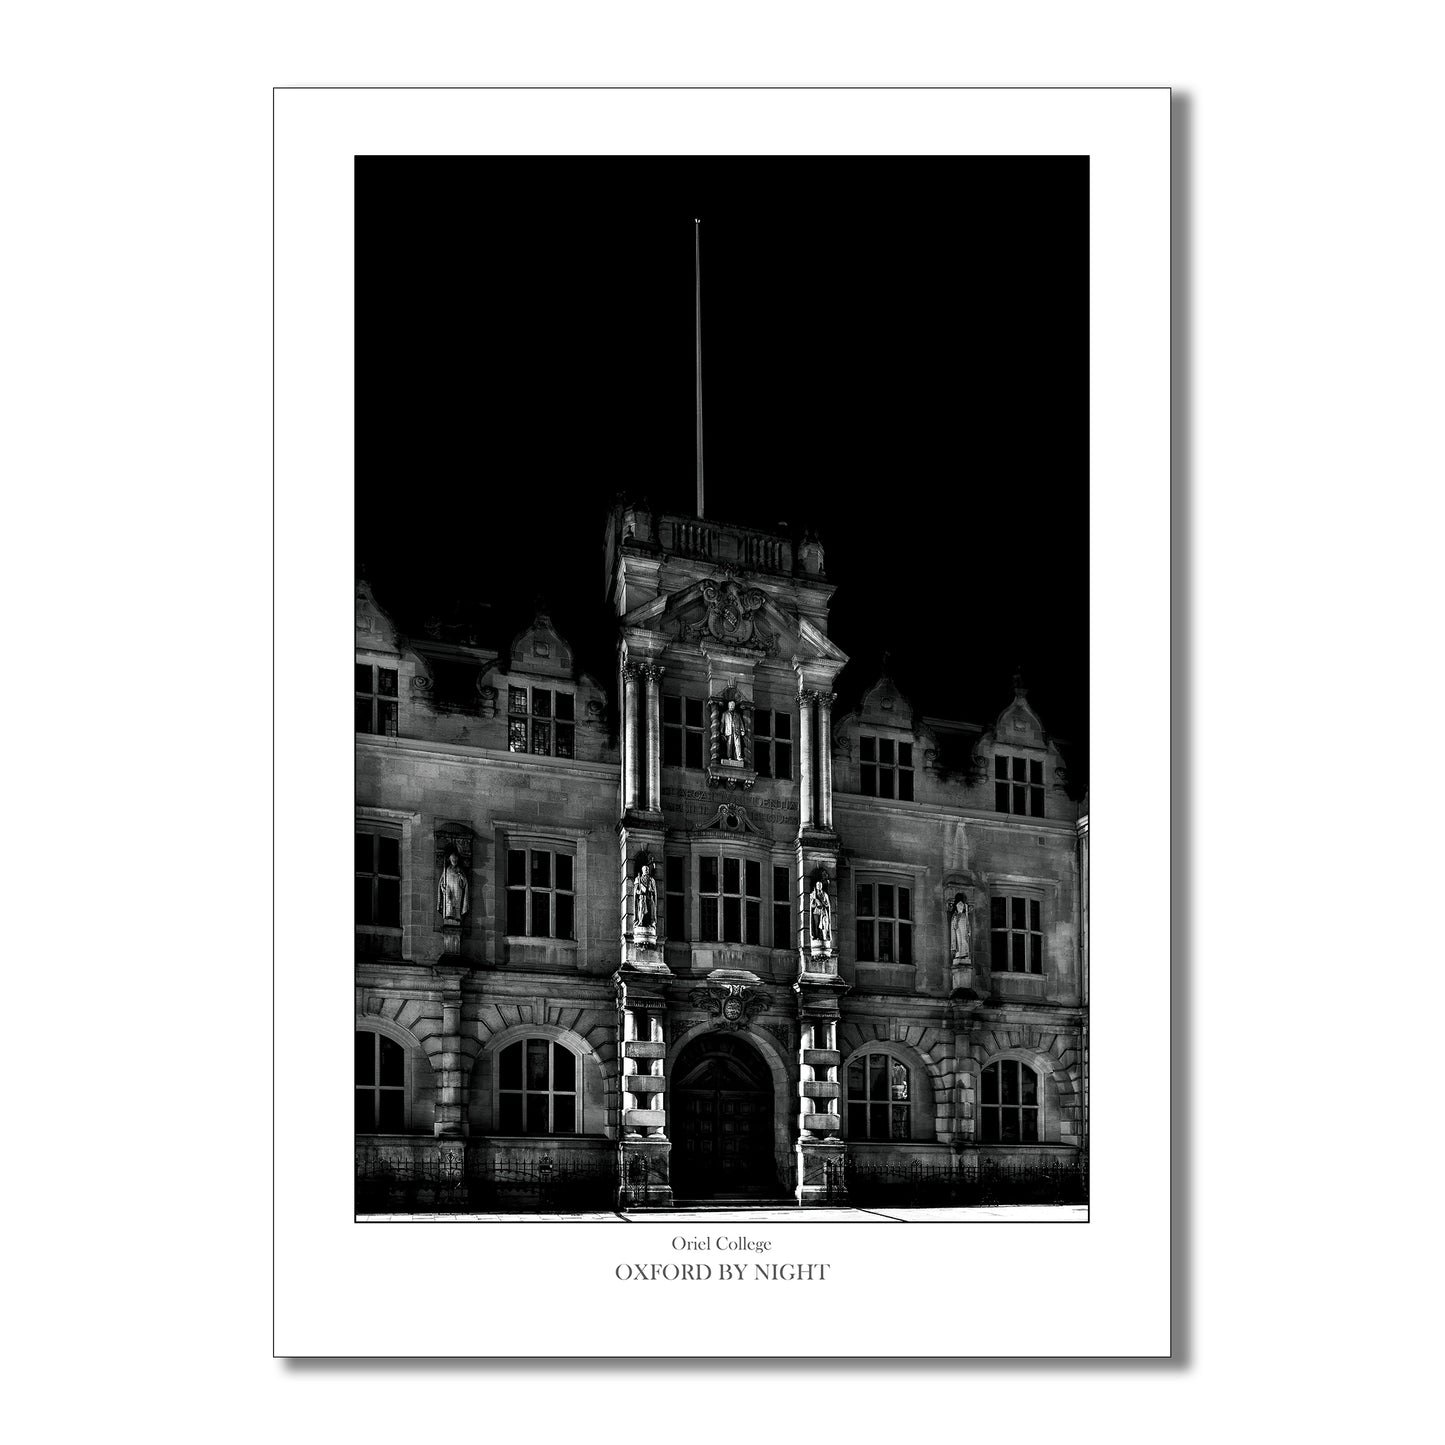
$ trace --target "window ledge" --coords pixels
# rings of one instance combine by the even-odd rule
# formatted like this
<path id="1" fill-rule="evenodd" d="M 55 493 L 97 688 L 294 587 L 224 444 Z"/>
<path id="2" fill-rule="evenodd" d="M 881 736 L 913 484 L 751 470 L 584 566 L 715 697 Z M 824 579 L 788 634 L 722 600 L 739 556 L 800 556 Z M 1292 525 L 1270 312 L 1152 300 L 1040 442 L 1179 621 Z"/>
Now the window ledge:
<path id="1" fill-rule="evenodd" d="M 993 973 L 991 977 L 992 991 L 998 995 L 1012 995 L 1032 997 L 1043 997 L 1047 990 L 1045 974 L 1003 973 Z"/>

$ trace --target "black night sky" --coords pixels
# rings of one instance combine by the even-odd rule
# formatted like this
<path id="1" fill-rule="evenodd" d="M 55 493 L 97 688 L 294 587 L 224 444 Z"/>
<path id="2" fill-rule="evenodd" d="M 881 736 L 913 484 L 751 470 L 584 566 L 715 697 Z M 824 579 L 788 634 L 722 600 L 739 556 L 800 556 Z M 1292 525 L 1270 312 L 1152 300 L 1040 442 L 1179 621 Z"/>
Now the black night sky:
<path id="1" fill-rule="evenodd" d="M 616 625 L 604 607 L 603 527 L 610 500 L 621 491 L 649 499 L 659 511 L 695 512 L 693 217 L 701 218 L 706 514 L 714 519 L 822 537 L 831 584 L 830 636 L 853 658 L 838 685 L 845 706 L 877 675 L 882 659 L 921 712 L 988 724 L 1009 699 L 1017 666 L 1047 727 L 1063 740 L 1074 792 L 1086 784 L 1088 737 L 1088 178 L 1086 158 L 357 158 L 357 558 L 380 601 L 406 629 L 482 602 L 480 643 L 500 649 L 542 601 L 590 673 L 612 682 Z"/>

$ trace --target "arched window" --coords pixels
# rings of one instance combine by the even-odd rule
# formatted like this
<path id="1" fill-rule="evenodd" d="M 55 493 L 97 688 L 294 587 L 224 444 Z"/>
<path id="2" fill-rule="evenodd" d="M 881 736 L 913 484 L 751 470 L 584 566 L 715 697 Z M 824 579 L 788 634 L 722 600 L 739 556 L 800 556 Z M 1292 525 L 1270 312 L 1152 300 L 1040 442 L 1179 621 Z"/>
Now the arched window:
<path id="1" fill-rule="evenodd" d="M 982 1070 L 982 1142 L 987 1143 L 1036 1143 L 1039 1138 L 1039 1095 L 1037 1074 L 1029 1066 L 1013 1059 L 1004 1059 L 988 1065 Z"/>
<path id="2" fill-rule="evenodd" d="M 848 1135 L 855 1139 L 907 1139 L 911 1137 L 910 1117 L 911 1099 L 909 1071 L 902 1062 L 888 1054 L 876 1053 L 857 1057 L 849 1063 L 847 1074 L 848 1102 Z"/>
<path id="3" fill-rule="evenodd" d="M 358 1030 L 355 1034 L 355 1129 L 357 1133 L 402 1132 L 405 1128 L 405 1049 L 391 1038 L 376 1032 Z"/>
<path id="4" fill-rule="evenodd" d="M 500 1051 L 497 1126 L 500 1134 L 523 1135 L 569 1134 L 578 1131 L 577 1059 L 565 1046 L 539 1037 L 515 1042 Z"/>

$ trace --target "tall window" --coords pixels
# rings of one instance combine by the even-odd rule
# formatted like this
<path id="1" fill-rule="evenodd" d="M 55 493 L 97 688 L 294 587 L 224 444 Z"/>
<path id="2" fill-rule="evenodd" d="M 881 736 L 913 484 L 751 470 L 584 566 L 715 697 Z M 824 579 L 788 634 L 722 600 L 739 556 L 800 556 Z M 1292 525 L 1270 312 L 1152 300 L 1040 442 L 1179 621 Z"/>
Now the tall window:
<path id="1" fill-rule="evenodd" d="M 536 848 L 508 849 L 507 870 L 507 934 L 512 937 L 550 937 L 568 939 L 574 938 L 574 856 L 568 853 Z"/>
<path id="2" fill-rule="evenodd" d="M 792 714 L 782 710 L 756 709 L 754 715 L 754 767 L 761 776 L 782 779 L 792 779 Z"/>
<path id="3" fill-rule="evenodd" d="M 686 918 L 686 882 L 687 860 L 684 856 L 670 855 L 665 858 L 665 925 L 666 937 L 673 941 L 685 941 L 687 935 Z"/>
<path id="4" fill-rule="evenodd" d="M 981 1105 L 982 1137 L 984 1143 L 1032 1143 L 1038 1141 L 1038 1077 L 1031 1068 L 1015 1060 L 1006 1059 L 987 1065 L 982 1072 Z"/>
<path id="5" fill-rule="evenodd" d="M 1042 760 L 995 755 L 995 806 L 997 811 L 1038 817 L 1045 817 L 1044 782 L 1044 769 Z"/>
<path id="6" fill-rule="evenodd" d="M 991 966 L 994 972 L 1042 973 L 1042 941 L 1041 904 L 1038 899 L 994 896 L 990 900 Z"/>
<path id="7" fill-rule="evenodd" d="M 913 801 L 913 744 L 888 738 L 859 735 L 860 787 L 862 795 Z"/>
<path id="8" fill-rule="evenodd" d="M 355 731 L 359 733 L 395 736 L 398 730 L 398 673 L 396 669 L 358 662 L 355 666 Z"/>
<path id="9" fill-rule="evenodd" d="M 508 686 L 508 751 L 571 758 L 575 756 L 575 694 L 549 688 Z"/>
<path id="10" fill-rule="evenodd" d="M 355 1129 L 357 1133 L 400 1132 L 405 1128 L 405 1055 L 403 1047 L 388 1037 L 375 1032 L 358 1030 L 355 1034 Z"/>
<path id="11" fill-rule="evenodd" d="M 790 883 L 790 869 L 774 866 L 773 871 L 773 945 L 775 949 L 792 947 L 795 943 L 792 926 L 792 903 Z"/>
<path id="12" fill-rule="evenodd" d="M 892 1056 L 880 1053 L 857 1057 L 849 1063 L 847 1073 L 848 1103 L 848 1133 L 851 1138 L 889 1139 L 910 1139 L 910 1082 L 908 1068 Z"/>
<path id="13" fill-rule="evenodd" d="M 704 707 L 701 699 L 666 695 L 662 699 L 662 764 L 667 766 L 701 770 L 705 753 L 704 744 Z"/>
<path id="14" fill-rule="evenodd" d="M 855 918 L 858 962 L 893 962 L 912 965 L 913 961 L 911 899 L 911 889 L 906 886 L 884 882 L 865 882 L 857 885 Z"/>
<path id="15" fill-rule="evenodd" d="M 699 858 L 699 889 L 701 905 L 701 940 L 707 942 L 726 942 L 760 944 L 761 892 L 761 865 L 757 860 L 705 855 Z"/>
<path id="16" fill-rule="evenodd" d="M 358 925 L 397 928 L 401 927 L 400 906 L 401 867 L 400 862 L 400 839 L 396 836 L 357 829 L 355 833 L 355 920 Z"/>
<path id="17" fill-rule="evenodd" d="M 536 1038 L 521 1040 L 503 1049 L 499 1057 L 498 1132 L 505 1135 L 541 1135 L 577 1132 L 577 1058 L 561 1044 Z"/>

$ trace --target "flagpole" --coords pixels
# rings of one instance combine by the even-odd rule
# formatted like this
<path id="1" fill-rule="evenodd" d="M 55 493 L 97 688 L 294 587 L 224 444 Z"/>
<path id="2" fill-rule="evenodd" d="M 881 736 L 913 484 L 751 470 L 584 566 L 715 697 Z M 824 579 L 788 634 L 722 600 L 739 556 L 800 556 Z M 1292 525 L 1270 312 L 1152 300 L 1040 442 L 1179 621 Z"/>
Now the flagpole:
<path id="1" fill-rule="evenodd" d="M 696 360 L 696 438 L 697 460 L 697 514 L 701 519 L 704 515 L 703 426 L 702 393 L 701 317 L 700 284 L 700 255 L 699 218 L 695 218 L 695 297 L 696 305 L 695 328 Z"/>

